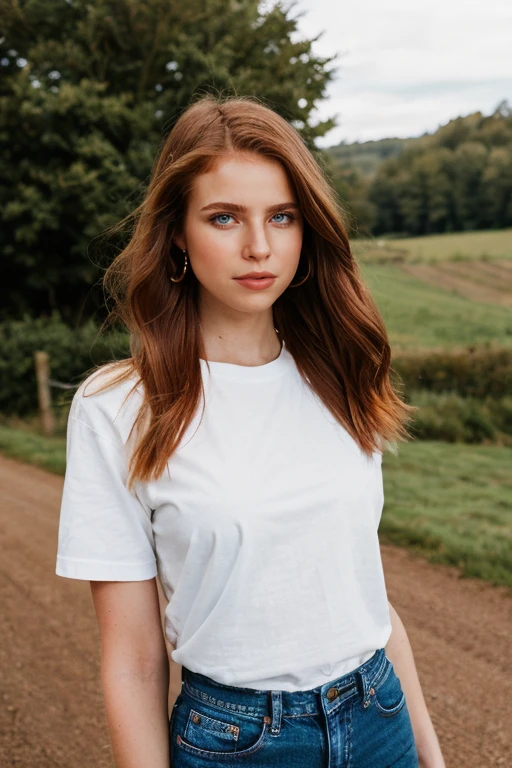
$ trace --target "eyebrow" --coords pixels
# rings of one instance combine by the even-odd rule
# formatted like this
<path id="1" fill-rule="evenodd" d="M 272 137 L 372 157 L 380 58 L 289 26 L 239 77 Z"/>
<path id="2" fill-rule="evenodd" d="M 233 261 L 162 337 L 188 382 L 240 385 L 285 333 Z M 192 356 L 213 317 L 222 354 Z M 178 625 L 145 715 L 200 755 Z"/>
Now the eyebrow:
<path id="1" fill-rule="evenodd" d="M 213 202 L 202 208 L 199 210 L 203 211 L 220 208 L 231 210 L 238 213 L 243 213 L 247 212 L 247 207 L 238 204 L 226 202 Z M 266 212 L 271 213 L 286 208 L 299 209 L 299 204 L 292 202 L 284 202 L 286 203 L 281 203 L 267 207 Z"/>

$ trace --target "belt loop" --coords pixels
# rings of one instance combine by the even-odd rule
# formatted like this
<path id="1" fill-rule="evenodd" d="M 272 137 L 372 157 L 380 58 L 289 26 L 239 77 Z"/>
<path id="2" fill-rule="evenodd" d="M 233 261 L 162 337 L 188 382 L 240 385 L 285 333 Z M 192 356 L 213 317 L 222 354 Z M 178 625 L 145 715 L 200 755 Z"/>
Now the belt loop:
<path id="1" fill-rule="evenodd" d="M 367 675 L 366 669 L 362 669 L 364 670 L 357 672 L 360 678 L 362 691 L 363 707 L 366 709 L 370 704 L 370 698 L 369 694 L 370 686 L 370 676 Z"/>
<path id="2" fill-rule="evenodd" d="M 373 695 L 374 691 L 371 684 L 376 678 L 384 667 L 386 659 L 385 648 L 378 648 L 373 657 L 364 664 L 358 674 L 361 681 L 363 703 L 363 707 L 366 708 L 371 705 L 371 695 Z"/>
<path id="3" fill-rule="evenodd" d="M 270 731 L 272 735 L 279 735 L 281 726 L 282 704 L 282 694 L 281 690 L 273 690 L 269 692 L 270 696 L 271 716 L 271 720 Z"/>

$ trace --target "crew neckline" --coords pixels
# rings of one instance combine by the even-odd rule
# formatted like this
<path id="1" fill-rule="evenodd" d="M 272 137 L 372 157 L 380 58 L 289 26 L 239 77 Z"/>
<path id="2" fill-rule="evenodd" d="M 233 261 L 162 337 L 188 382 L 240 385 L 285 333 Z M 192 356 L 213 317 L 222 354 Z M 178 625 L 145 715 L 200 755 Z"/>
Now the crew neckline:
<path id="1" fill-rule="evenodd" d="M 273 379 L 282 375 L 288 367 L 290 362 L 293 358 L 287 349 L 283 339 L 279 356 L 273 360 L 265 364 L 254 366 L 249 366 L 217 361 L 210 361 L 200 358 L 200 363 L 203 370 L 209 369 L 210 373 L 218 377 L 258 381 Z"/>

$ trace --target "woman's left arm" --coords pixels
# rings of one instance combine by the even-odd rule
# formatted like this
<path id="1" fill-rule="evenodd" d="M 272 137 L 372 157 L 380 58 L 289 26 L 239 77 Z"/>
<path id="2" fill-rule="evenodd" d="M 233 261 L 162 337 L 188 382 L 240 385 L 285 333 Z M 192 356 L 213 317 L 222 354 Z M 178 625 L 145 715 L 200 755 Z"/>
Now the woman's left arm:
<path id="1" fill-rule="evenodd" d="M 388 642 L 385 647 L 386 654 L 392 663 L 396 673 L 401 682 L 410 716 L 421 768 L 446 768 L 438 739 L 431 720 L 423 694 L 416 667 L 410 642 L 404 626 L 398 614 L 389 602 L 392 628 L 392 633 Z"/>

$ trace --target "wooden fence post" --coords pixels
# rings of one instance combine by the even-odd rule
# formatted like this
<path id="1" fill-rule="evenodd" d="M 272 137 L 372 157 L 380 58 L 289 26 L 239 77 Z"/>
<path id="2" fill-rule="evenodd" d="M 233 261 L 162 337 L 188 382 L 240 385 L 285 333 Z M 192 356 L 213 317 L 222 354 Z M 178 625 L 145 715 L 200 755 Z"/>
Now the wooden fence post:
<path id="1" fill-rule="evenodd" d="M 50 435 L 54 434 L 55 424 L 55 420 L 51 405 L 51 394 L 49 382 L 49 357 L 48 353 L 41 351 L 35 351 L 35 363 L 38 392 L 38 398 L 42 427 L 45 434 Z"/>

